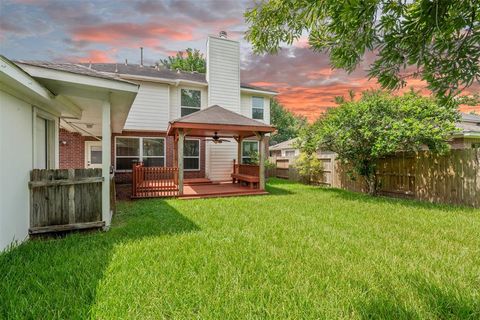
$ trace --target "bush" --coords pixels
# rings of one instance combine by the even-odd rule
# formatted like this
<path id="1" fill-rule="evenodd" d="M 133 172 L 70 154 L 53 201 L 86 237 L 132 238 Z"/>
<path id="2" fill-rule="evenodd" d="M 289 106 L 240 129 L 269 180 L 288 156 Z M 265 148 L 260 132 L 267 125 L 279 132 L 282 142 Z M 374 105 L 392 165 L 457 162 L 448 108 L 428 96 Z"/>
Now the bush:
<path id="1" fill-rule="evenodd" d="M 298 172 L 304 181 L 309 184 L 317 183 L 321 180 L 323 173 L 323 165 L 321 161 L 317 157 L 316 153 L 310 153 L 302 152 L 298 157 L 295 163 L 295 167 L 298 169 Z"/>

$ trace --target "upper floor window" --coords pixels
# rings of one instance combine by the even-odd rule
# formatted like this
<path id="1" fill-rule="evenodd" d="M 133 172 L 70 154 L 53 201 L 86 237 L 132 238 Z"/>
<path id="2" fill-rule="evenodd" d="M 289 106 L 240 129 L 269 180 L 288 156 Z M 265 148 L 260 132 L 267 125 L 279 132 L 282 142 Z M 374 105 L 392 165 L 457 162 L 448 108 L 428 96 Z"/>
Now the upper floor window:
<path id="1" fill-rule="evenodd" d="M 192 113 L 200 110 L 201 106 L 201 92 L 200 90 L 188 89 L 181 89 L 181 115 L 182 117 Z"/>
<path id="2" fill-rule="evenodd" d="M 252 118 L 255 119 L 263 120 L 264 118 L 264 98 L 262 97 L 254 97 L 256 96 L 252 97 Z"/>
<path id="3" fill-rule="evenodd" d="M 161 167 L 165 166 L 165 138 L 127 137 L 116 137 L 115 152 L 116 162 L 116 170 L 131 170 L 133 161 L 142 161 L 145 166 L 156 166 Z"/>

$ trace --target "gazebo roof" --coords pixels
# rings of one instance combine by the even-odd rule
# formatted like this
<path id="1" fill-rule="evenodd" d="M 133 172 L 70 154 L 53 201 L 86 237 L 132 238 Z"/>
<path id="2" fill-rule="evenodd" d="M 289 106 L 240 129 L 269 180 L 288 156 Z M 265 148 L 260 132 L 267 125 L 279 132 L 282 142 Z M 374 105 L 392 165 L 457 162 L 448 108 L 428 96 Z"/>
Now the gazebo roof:
<path id="1" fill-rule="evenodd" d="M 242 115 L 224 108 L 217 105 L 214 105 L 207 108 L 190 114 L 172 121 L 171 120 L 167 131 L 168 135 L 175 135 L 176 129 L 186 129 L 191 136 L 212 136 L 216 131 L 220 136 L 227 137 L 241 136 L 245 137 L 252 136 L 256 133 L 269 133 L 275 131 L 275 127 L 271 126 L 260 121 L 255 120 Z"/>

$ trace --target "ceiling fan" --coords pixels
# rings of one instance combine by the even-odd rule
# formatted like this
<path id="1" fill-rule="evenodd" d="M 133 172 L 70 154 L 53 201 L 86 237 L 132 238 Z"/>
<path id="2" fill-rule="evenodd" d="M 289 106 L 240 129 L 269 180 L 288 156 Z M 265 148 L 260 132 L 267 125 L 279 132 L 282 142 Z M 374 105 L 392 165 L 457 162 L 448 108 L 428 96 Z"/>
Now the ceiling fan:
<path id="1" fill-rule="evenodd" d="M 206 141 L 210 141 L 216 144 L 225 142 L 229 142 L 229 140 L 227 139 L 223 139 L 219 137 L 217 132 L 215 132 L 212 138 L 208 139 L 206 139 Z"/>

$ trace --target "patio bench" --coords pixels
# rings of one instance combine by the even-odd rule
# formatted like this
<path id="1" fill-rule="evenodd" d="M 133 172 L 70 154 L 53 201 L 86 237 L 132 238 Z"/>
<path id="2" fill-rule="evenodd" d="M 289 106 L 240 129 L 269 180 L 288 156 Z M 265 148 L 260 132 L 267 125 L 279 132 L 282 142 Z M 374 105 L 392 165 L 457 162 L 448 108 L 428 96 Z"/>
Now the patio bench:
<path id="1" fill-rule="evenodd" d="M 259 182 L 259 177 L 257 176 L 245 174 L 233 173 L 232 172 L 231 176 L 233 180 L 233 184 L 234 183 L 237 181 L 241 182 L 241 181 L 245 182 L 249 184 L 250 188 L 254 188 L 254 184 L 258 184 Z"/>

